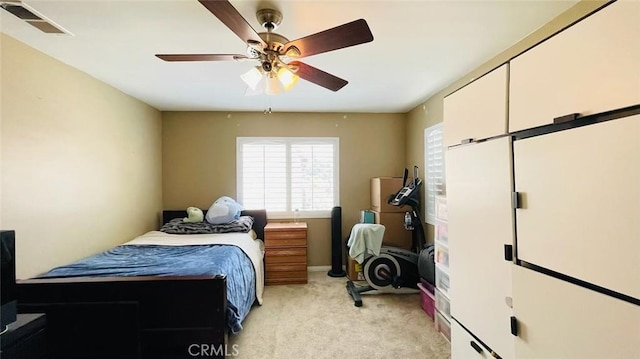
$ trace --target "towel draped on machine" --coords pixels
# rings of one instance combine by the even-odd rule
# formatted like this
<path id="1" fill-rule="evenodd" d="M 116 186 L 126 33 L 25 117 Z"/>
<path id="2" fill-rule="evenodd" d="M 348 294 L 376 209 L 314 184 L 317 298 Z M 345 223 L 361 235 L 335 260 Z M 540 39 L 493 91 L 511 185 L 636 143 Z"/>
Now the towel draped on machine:
<path id="1" fill-rule="evenodd" d="M 359 223 L 354 225 L 347 243 L 349 250 L 349 256 L 353 258 L 359 263 L 362 264 L 366 258 L 372 255 L 376 256 L 380 254 L 385 230 L 385 226 L 380 224 Z"/>

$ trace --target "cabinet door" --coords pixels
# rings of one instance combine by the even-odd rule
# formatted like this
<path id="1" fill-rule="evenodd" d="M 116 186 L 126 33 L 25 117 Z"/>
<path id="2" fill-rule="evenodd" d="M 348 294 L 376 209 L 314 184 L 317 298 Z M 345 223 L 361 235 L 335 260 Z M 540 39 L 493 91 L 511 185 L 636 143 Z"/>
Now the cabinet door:
<path id="1" fill-rule="evenodd" d="M 444 128 L 443 139 L 445 146 L 459 144 L 464 140 L 470 139 L 477 140 L 505 134 L 507 130 L 507 64 L 505 64 L 446 97 L 443 104 Z"/>
<path id="2" fill-rule="evenodd" d="M 511 309 L 506 302 L 506 297 L 511 297 L 511 262 L 504 260 L 504 245 L 513 243 L 513 217 L 511 203 L 511 162 L 510 139 L 506 137 L 485 142 L 457 147 L 448 150 L 446 158 L 446 168 L 449 247 L 451 315 L 504 359 L 513 358 L 513 339 L 510 333 L 510 323 Z"/>
<path id="3" fill-rule="evenodd" d="M 552 123 L 554 118 L 574 113 L 587 115 L 625 107 L 640 103 L 640 30 L 640 1 L 617 1 L 512 60 L 510 66 L 509 132 L 512 132 Z"/>
<path id="4" fill-rule="evenodd" d="M 522 208 L 516 210 L 517 238 L 517 254 L 519 259 L 640 299 L 640 115 L 636 115 L 601 123 L 520 140 L 514 142 L 514 166 L 516 191 L 521 192 Z"/>
<path id="5" fill-rule="evenodd" d="M 474 338 L 454 320 L 451 323 L 451 359 L 489 359 L 493 358 L 490 353 L 490 351 Z"/>
<path id="6" fill-rule="evenodd" d="M 640 358 L 640 307 L 630 303 L 551 277 L 514 265 L 513 274 L 513 309 L 518 322 L 519 332 L 515 342 L 517 359 L 555 358 L 560 359 L 631 359 Z"/>

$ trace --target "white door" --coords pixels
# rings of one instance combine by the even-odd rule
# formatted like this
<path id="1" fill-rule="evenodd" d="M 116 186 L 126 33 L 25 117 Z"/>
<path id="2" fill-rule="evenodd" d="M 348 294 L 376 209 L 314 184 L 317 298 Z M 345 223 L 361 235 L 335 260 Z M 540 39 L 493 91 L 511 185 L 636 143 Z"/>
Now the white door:
<path id="1" fill-rule="evenodd" d="M 446 156 L 446 171 L 449 247 L 451 315 L 504 359 L 513 358 L 513 339 L 510 333 L 510 324 L 511 308 L 507 305 L 506 298 L 511 296 L 511 262 L 504 260 L 504 245 L 513 243 L 513 219 L 511 203 L 511 161 L 510 138 L 504 137 L 498 139 L 449 149 Z"/>
<path id="2" fill-rule="evenodd" d="M 518 322 L 519 332 L 515 341 L 517 359 L 539 359 L 543 358 L 566 359 L 633 359 L 640 358 L 640 306 L 636 305 L 551 277 L 514 265 L 513 274 L 513 309 Z"/>
<path id="3" fill-rule="evenodd" d="M 522 197 L 523 208 L 516 210 L 517 244 L 517 254 L 519 259 L 586 281 L 635 298 L 640 298 L 640 115 L 623 118 L 521 140 L 514 141 L 514 161 L 515 187 Z"/>
<path id="4" fill-rule="evenodd" d="M 464 140 L 478 140 L 505 134 L 507 130 L 507 79 L 508 65 L 505 64 L 478 79 L 446 97 L 443 103 L 443 118 L 444 128 L 443 139 L 445 146 L 459 144 Z"/>
<path id="5" fill-rule="evenodd" d="M 552 123 L 554 118 L 574 113 L 587 115 L 625 107 L 640 104 L 640 2 L 622 0 L 610 5 L 515 58 L 510 63 L 509 122 L 509 131 L 512 132 Z"/>

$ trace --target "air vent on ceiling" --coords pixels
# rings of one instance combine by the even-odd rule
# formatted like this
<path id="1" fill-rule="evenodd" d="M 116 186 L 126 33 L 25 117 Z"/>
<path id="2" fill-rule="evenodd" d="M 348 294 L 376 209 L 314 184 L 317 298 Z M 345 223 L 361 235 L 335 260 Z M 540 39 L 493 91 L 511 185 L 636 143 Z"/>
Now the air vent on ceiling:
<path id="1" fill-rule="evenodd" d="M 71 34 L 65 30 L 60 26 L 47 19 L 25 4 L 19 1 L 13 1 L 11 2 L 0 2 L 0 7 L 10 13 L 45 33 L 52 34 Z"/>

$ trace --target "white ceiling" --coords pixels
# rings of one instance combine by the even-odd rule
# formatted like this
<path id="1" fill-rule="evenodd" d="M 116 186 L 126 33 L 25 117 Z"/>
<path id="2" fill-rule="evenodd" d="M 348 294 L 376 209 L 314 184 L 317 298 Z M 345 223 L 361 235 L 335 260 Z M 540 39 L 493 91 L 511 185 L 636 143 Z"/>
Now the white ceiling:
<path id="1" fill-rule="evenodd" d="M 269 106 L 275 111 L 326 112 L 406 112 L 575 4 L 578 0 L 423 1 L 374 1 L 352 0 L 345 1 L 293 0 L 267 2 L 230 0 L 232 4 L 259 33 L 262 29 L 254 16 L 258 8 L 274 7 L 283 13 L 284 19 L 277 32 L 292 40 L 361 18 L 366 20 L 374 36 L 373 42 L 305 58 L 301 61 L 350 81 L 341 91 L 334 92 L 302 80 L 289 92 L 276 96 L 244 96 L 246 86 L 239 76 L 254 66 L 253 62 L 209 62 L 167 63 L 155 57 L 155 53 L 245 53 L 245 44 L 196 0 L 136 0 L 86 1 L 26 0 L 26 4 L 74 35 L 70 36 L 44 34 L 5 11 L 0 11 L 0 27 L 3 32 L 128 94 L 160 110 L 262 111 Z"/>

